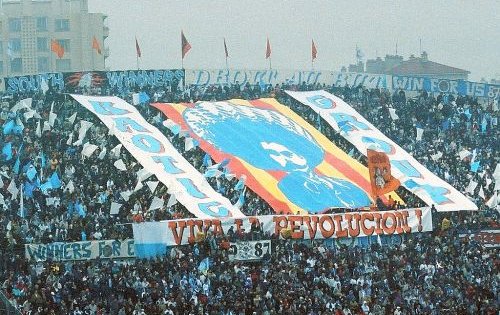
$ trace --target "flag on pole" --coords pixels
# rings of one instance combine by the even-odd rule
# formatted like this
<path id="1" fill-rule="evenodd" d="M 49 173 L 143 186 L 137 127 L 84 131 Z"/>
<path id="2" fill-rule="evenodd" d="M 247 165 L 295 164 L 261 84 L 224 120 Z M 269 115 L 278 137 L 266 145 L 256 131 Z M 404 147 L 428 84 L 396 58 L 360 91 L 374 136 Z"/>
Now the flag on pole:
<path id="1" fill-rule="evenodd" d="M 58 58 L 62 58 L 64 55 L 64 49 L 60 44 L 60 43 L 55 40 L 51 40 L 51 51 L 55 53 L 56 54 Z"/>
<path id="2" fill-rule="evenodd" d="M 191 46 L 184 35 L 182 29 L 181 32 L 181 43 L 182 55 L 182 59 L 184 59 L 185 55 L 188 53 L 191 48 Z"/>
<path id="3" fill-rule="evenodd" d="M 95 49 L 96 50 L 98 54 L 102 54 L 100 45 L 95 36 L 93 38 L 92 45 L 92 49 Z"/>
<path id="4" fill-rule="evenodd" d="M 135 38 L 136 52 L 137 57 L 140 58 L 141 56 L 141 52 L 138 42 L 137 38 Z"/>
<path id="5" fill-rule="evenodd" d="M 313 62 L 317 57 L 317 50 L 313 39 L 312 41 L 312 51 L 311 49 L 312 57 Z"/>
<path id="6" fill-rule="evenodd" d="M 266 54 L 266 59 L 269 59 L 271 56 L 271 48 L 269 38 L 267 38 Z"/>
<path id="7" fill-rule="evenodd" d="M 229 57 L 228 50 L 226 43 L 226 41 L 224 37 L 224 43 L 225 57 L 227 58 Z"/>

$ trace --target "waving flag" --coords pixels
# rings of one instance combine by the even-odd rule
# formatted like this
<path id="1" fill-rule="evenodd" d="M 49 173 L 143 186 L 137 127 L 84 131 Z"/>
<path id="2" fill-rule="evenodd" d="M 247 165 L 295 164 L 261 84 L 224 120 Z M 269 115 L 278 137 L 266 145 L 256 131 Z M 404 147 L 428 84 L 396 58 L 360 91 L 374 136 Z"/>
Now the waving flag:
<path id="1" fill-rule="evenodd" d="M 182 59 L 184 59 L 185 55 L 188 53 L 191 48 L 191 46 L 187 40 L 184 34 L 183 35 L 183 31 L 181 31 L 181 45 L 182 55 Z"/>
<path id="2" fill-rule="evenodd" d="M 312 42 L 312 51 L 311 49 L 312 58 L 313 62 L 317 57 L 317 50 L 313 39 Z"/>
<path id="3" fill-rule="evenodd" d="M 271 56 L 271 48 L 269 38 L 267 38 L 266 53 L 266 59 L 270 58 Z"/>
<path id="4" fill-rule="evenodd" d="M 51 51 L 55 53 L 56 54 L 58 58 L 62 58 L 64 55 L 64 49 L 60 44 L 60 43 L 55 40 L 51 40 Z"/>
<path id="5" fill-rule="evenodd" d="M 138 42 L 137 38 L 135 38 L 136 54 L 139 59 L 141 56 L 141 52 Z"/>
<path id="6" fill-rule="evenodd" d="M 93 38 L 92 45 L 92 49 L 95 49 L 96 50 L 98 54 L 102 54 L 100 45 L 95 36 Z"/>

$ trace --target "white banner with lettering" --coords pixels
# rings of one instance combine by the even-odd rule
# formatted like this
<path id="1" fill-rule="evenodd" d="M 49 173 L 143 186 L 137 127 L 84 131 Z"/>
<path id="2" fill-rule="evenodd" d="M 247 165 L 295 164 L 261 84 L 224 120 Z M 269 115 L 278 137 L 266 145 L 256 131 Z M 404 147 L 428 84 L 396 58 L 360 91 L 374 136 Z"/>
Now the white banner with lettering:
<path id="1" fill-rule="evenodd" d="M 286 91 L 289 95 L 305 105 L 309 106 L 346 139 L 352 143 L 362 154 L 366 155 L 368 147 L 375 146 L 377 150 L 387 154 L 391 162 L 393 175 L 400 180 L 403 186 L 416 195 L 429 205 L 434 204 L 438 211 L 478 210 L 477 206 L 469 199 L 443 180 L 434 174 L 422 165 L 408 153 L 378 130 L 355 110 L 340 98 L 322 90 L 318 91 L 300 92 Z"/>
<path id="2" fill-rule="evenodd" d="M 148 123 L 134 107 L 119 97 L 101 97 L 93 96 L 71 95 L 82 105 L 97 116 L 114 134 L 137 161 L 149 172 L 155 175 L 168 189 L 169 193 L 175 195 L 176 199 L 182 204 L 196 217 L 201 218 L 226 217 L 244 217 L 243 213 L 231 204 L 229 200 L 218 193 L 209 185 L 204 176 L 197 171 L 176 149 L 164 135 L 155 127 Z"/>
<path id="3" fill-rule="evenodd" d="M 135 258 L 134 239 L 127 239 L 125 240 L 106 240 L 92 241 L 70 242 L 58 242 L 46 244 L 25 244 L 25 258 L 29 261 L 44 261 L 48 260 L 57 261 L 69 261 L 80 260 L 103 259 L 130 258 Z"/>
<path id="4" fill-rule="evenodd" d="M 432 231 L 432 217 L 430 208 L 419 208 L 393 211 L 373 212 L 364 211 L 339 214 L 309 215 L 274 215 L 240 218 L 202 219 L 185 219 L 155 222 L 146 222 L 133 224 L 133 231 L 137 257 L 148 257 L 165 254 L 167 246 L 184 245 L 195 242 L 199 233 L 212 232 L 210 233 L 227 235 L 230 230 L 235 233 L 241 232 L 246 233 L 250 231 L 252 222 L 258 222 L 264 234 L 287 235 L 292 239 L 320 239 L 354 237 L 368 236 L 385 234 L 386 235 Z"/>

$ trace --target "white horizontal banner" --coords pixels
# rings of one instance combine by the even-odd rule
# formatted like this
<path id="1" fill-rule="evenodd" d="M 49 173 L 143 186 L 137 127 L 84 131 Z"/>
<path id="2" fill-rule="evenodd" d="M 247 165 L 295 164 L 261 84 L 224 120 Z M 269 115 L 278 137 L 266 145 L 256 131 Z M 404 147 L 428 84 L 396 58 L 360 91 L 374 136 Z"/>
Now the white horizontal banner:
<path id="1" fill-rule="evenodd" d="M 135 258 L 134 239 L 127 239 L 125 240 L 106 240 L 92 241 L 70 242 L 58 242 L 47 244 L 25 244 L 25 258 L 29 261 L 44 261 L 48 260 L 57 261 L 70 261 L 81 260 L 102 259 Z"/>
<path id="2" fill-rule="evenodd" d="M 244 217 L 243 213 L 231 204 L 229 200 L 218 193 L 209 185 L 204 176 L 197 171 L 176 149 L 162 133 L 144 119 L 135 107 L 118 97 L 103 97 L 76 95 L 71 95 L 82 105 L 97 116 L 114 134 L 137 161 L 149 172 L 156 175 L 159 180 L 168 187 L 169 193 L 175 195 L 176 199 L 182 204 L 196 217 L 201 218 L 228 217 Z"/>
<path id="3" fill-rule="evenodd" d="M 469 199 L 443 180 L 434 174 L 422 165 L 403 149 L 383 134 L 350 106 L 340 98 L 322 90 L 318 91 L 300 92 L 286 91 L 289 95 L 305 105 L 309 106 L 346 139 L 352 143 L 362 154 L 366 155 L 368 147 L 375 146 L 377 151 L 385 152 L 391 161 L 392 173 L 401 183 L 407 189 L 416 195 L 429 205 L 434 205 L 438 211 L 477 210 L 477 206 Z"/>
<path id="4" fill-rule="evenodd" d="M 165 248 L 169 246 L 184 245 L 195 242 L 199 234 L 209 232 L 216 234 L 227 235 L 230 229 L 235 233 L 239 232 L 248 233 L 251 228 L 252 222 L 258 222 L 264 234 L 274 234 L 282 236 L 285 230 L 291 239 L 320 239 L 354 237 L 378 235 L 388 235 L 432 231 L 432 220 L 430 208 L 377 212 L 353 212 L 341 214 L 307 215 L 274 215 L 240 218 L 202 219 L 185 219 L 155 222 L 146 222 L 133 224 L 133 231 L 136 248 L 137 257 L 150 257 L 166 253 Z"/>

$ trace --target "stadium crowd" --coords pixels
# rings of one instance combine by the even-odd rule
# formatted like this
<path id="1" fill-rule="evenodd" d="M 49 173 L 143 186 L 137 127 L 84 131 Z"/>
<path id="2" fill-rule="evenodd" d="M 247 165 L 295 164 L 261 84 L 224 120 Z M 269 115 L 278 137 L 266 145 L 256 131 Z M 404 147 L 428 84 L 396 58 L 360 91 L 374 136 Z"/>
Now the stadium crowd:
<path id="1" fill-rule="evenodd" d="M 184 89 L 144 89 L 152 101 L 168 102 L 273 97 L 319 128 L 330 139 L 347 152 L 354 148 L 323 121 L 318 126 L 318 117 L 313 111 L 288 97 L 283 90 L 307 90 L 324 89 L 341 96 L 373 124 L 428 168 L 475 201 L 479 208 L 479 212 L 434 213 L 435 232 L 406 236 L 402 245 L 365 248 L 318 242 L 309 245 L 279 239 L 274 235 L 260 235 L 259 238 L 272 238 L 275 249 L 264 261 L 244 264 L 228 261 L 223 237 L 209 235 L 199 243 L 171 249 L 167 257 L 148 260 L 64 262 L 26 262 L 22 244 L 132 238 L 131 222 L 184 218 L 192 216 L 181 204 L 172 199 L 162 183 L 152 190 L 146 183 L 158 181 L 154 175 L 146 172 L 95 117 L 66 95 L 54 90 L 5 98 L 0 115 L 4 128 L 0 140 L 2 150 L 0 216 L 0 280 L 2 293 L 24 314 L 372 314 L 496 314 L 499 308 L 497 252 L 467 238 L 459 238 L 459 233 L 497 227 L 498 213 L 494 206 L 485 204 L 499 187 L 493 173 L 499 160 L 498 102 L 480 103 L 475 99 L 445 95 L 433 96 L 423 92 L 414 98 L 407 98 L 402 90 L 391 95 L 388 91 L 361 87 L 281 84 L 267 87 L 245 85 L 197 87 L 193 86 Z M 176 135 L 163 124 L 163 119 L 155 109 L 146 105 L 137 107 L 145 118 L 163 132 L 185 158 L 203 174 L 209 167 L 204 152 L 197 147 L 186 151 L 182 132 Z M 207 181 L 235 204 L 241 193 L 235 188 L 238 178 L 225 174 Z M 273 210 L 258 196 L 247 190 L 242 212 L 248 215 L 272 214 Z M 85 90 L 84 94 L 120 95 L 131 102 L 131 93 L 113 90 Z M 424 203 L 401 187 L 398 191 L 410 208 Z M 82 148 L 87 141 L 99 147 L 92 155 L 82 156 Z M 153 197 L 164 199 L 164 206 L 155 210 L 148 210 Z M 29 97 L 32 105 L 12 110 L 19 101 Z M 111 201 L 123 204 L 117 214 L 110 214 Z M 114 163 L 121 158 L 127 170 L 118 170 Z M 424 129 L 422 140 L 416 140 L 416 128 Z M 199 266 L 208 257 L 211 263 L 208 270 Z M 471 163 L 480 161 L 479 169 L 471 170 Z M 25 196 L 22 204 L 17 196 L 21 191 Z M 399 118 L 395 120 L 389 109 L 394 109 Z M 354 151 L 353 156 L 365 162 L 363 157 Z"/>

